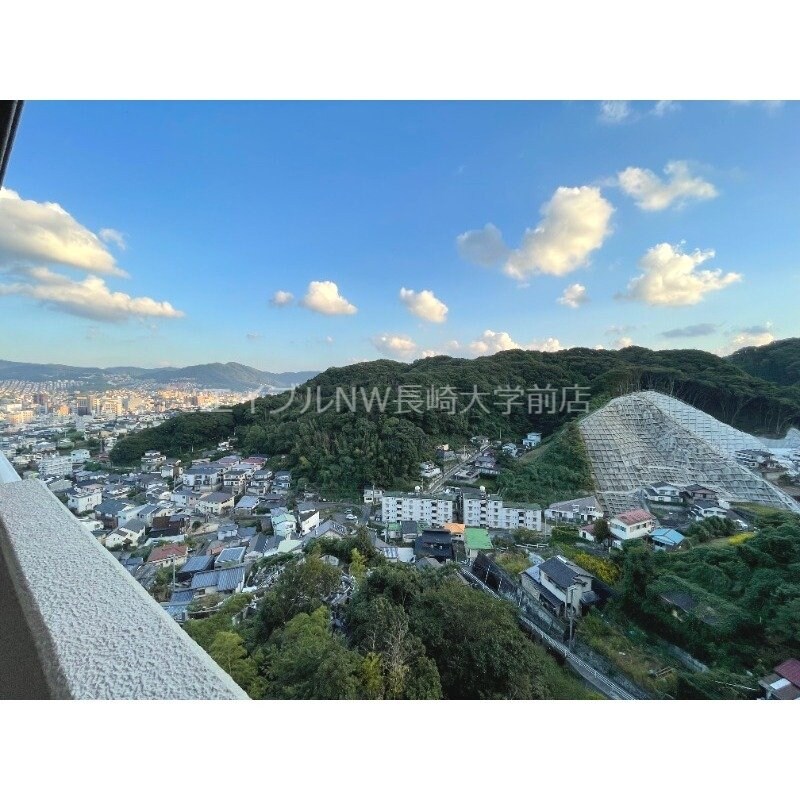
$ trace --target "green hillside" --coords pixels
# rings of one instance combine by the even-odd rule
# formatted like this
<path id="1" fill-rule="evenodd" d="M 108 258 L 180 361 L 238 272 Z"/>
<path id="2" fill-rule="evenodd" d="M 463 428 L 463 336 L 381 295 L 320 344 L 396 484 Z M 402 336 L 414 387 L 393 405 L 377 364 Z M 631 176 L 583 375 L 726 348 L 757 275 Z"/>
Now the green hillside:
<path id="1" fill-rule="evenodd" d="M 764 346 L 743 348 L 728 357 L 728 361 L 747 373 L 782 386 L 800 386 L 800 338 L 788 338 Z"/>
<path id="2" fill-rule="evenodd" d="M 433 456 L 435 445 L 443 441 L 458 447 L 476 433 L 506 441 L 519 439 L 531 429 L 549 436 L 578 415 L 563 406 L 562 387 L 587 387 L 594 408 L 612 397 L 632 391 L 650 389 L 670 393 L 727 423 L 752 433 L 782 433 L 791 423 L 800 424 L 800 388 L 780 387 L 745 373 L 730 362 L 706 352 L 693 350 L 655 351 L 634 347 L 618 351 L 600 351 L 578 348 L 554 353 L 514 350 L 472 360 L 439 356 L 407 364 L 383 360 L 330 369 L 302 385 L 288 409 L 276 413 L 291 397 L 283 394 L 234 407 L 230 414 L 197 414 L 178 416 L 159 427 L 122 439 L 112 451 L 112 461 L 125 466 L 135 463 L 147 449 L 159 449 L 171 455 L 186 455 L 191 448 L 209 447 L 234 432 L 244 453 L 286 454 L 286 466 L 325 491 L 353 494 L 366 483 L 397 487 L 414 485 L 419 462 Z M 555 396 L 555 406 L 540 413 L 528 413 L 527 396 L 550 385 L 555 393 L 539 392 L 538 398 Z M 337 388 L 346 398 L 355 391 L 359 401 L 355 411 L 329 409 L 316 414 L 318 396 L 322 409 L 336 398 Z M 365 411 L 359 389 L 369 397 L 372 392 L 390 399 L 385 412 Z M 420 407 L 412 410 L 397 404 L 401 391 L 410 392 L 413 386 L 420 395 Z M 458 398 L 454 414 L 440 407 L 444 386 Z M 523 395 L 507 406 L 507 387 L 519 387 Z M 481 403 L 465 408 L 477 392 Z"/>

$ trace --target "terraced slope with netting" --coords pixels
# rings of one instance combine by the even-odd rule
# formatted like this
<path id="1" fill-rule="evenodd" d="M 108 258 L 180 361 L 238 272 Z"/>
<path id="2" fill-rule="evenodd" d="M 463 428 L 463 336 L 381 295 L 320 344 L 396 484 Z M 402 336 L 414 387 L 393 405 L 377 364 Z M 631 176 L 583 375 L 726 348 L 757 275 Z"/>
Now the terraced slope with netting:
<path id="1" fill-rule="evenodd" d="M 680 485 L 698 483 L 716 490 L 724 499 L 754 502 L 800 512 L 800 506 L 780 490 L 735 461 L 734 455 L 738 450 L 764 447 L 758 439 L 723 423 L 683 402 L 656 392 L 644 391 L 618 397 L 582 420 L 579 425 L 591 463 L 595 484 L 608 510 L 615 510 L 618 505 L 628 503 L 643 486 L 657 482 L 668 482 Z"/>

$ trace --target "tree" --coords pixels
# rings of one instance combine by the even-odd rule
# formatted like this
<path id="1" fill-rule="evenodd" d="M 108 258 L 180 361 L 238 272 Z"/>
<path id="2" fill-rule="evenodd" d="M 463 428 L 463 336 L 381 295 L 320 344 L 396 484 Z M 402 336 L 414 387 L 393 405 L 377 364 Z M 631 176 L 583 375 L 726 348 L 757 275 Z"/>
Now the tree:
<path id="1" fill-rule="evenodd" d="M 257 676 L 257 669 L 254 660 L 248 656 L 241 637 L 237 633 L 230 631 L 220 631 L 215 637 L 209 650 L 209 655 L 244 689 L 248 691 Z"/>
<path id="2" fill-rule="evenodd" d="M 354 548 L 351 552 L 350 575 L 355 579 L 356 583 L 360 583 L 364 576 L 366 569 L 366 560 L 359 550 Z"/>
<path id="3" fill-rule="evenodd" d="M 443 696 L 452 699 L 535 699 L 548 697 L 548 690 L 543 680 L 545 653 L 534 646 L 519 629 L 513 608 L 503 601 L 474 590 L 451 578 L 426 591 L 417 599 L 410 613 L 411 629 L 421 640 L 427 654 L 436 664 L 440 677 Z"/>
<path id="4" fill-rule="evenodd" d="M 282 628 L 275 631 L 259 656 L 262 672 L 266 680 L 266 696 L 278 699 L 356 699 L 361 695 L 363 670 L 361 657 L 347 648 L 341 635 L 333 634 L 329 628 L 330 616 L 326 608 L 320 607 L 310 614 L 303 612 L 295 616 Z"/>
<path id="5" fill-rule="evenodd" d="M 636 613 L 641 609 L 642 603 L 645 599 L 648 586 L 652 583 L 655 577 L 655 572 L 652 553 L 646 546 L 639 542 L 624 546 L 623 555 L 623 574 L 620 589 L 623 605 Z"/>
<path id="6" fill-rule="evenodd" d="M 363 687 L 364 697 L 367 699 L 383 699 L 384 695 L 384 686 L 383 667 L 381 655 L 370 651 L 364 658 L 361 665 L 361 680 Z"/>
<path id="7" fill-rule="evenodd" d="M 593 522 L 593 535 L 597 543 L 602 544 L 611 538 L 611 533 L 609 525 L 605 518 L 601 517 Z"/>
<path id="8" fill-rule="evenodd" d="M 265 596 L 259 609 L 254 630 L 256 643 L 266 641 L 274 630 L 285 624 L 299 613 L 311 613 L 321 605 L 324 598 L 329 595 L 338 587 L 341 573 L 339 569 L 324 562 L 319 558 L 308 555 L 304 560 L 289 562 L 273 587 Z"/>

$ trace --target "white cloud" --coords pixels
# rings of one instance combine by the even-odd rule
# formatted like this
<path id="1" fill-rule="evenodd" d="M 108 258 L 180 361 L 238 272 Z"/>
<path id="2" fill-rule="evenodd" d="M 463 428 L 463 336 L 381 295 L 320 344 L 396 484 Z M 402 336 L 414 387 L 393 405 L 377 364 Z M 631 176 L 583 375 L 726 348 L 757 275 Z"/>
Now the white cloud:
<path id="1" fill-rule="evenodd" d="M 618 296 L 623 299 L 629 299 L 660 306 L 689 306 L 701 302 L 707 293 L 720 290 L 741 280 L 742 276 L 734 272 L 724 273 L 720 270 L 697 270 L 698 266 L 715 256 L 714 250 L 683 253 L 678 246 L 662 243 L 649 249 L 639 262 L 639 267 L 645 273 L 630 281 L 626 291 Z"/>
<path id="2" fill-rule="evenodd" d="M 559 187 L 552 196 L 541 208 L 542 218 L 536 228 L 526 230 L 520 248 L 511 250 L 505 245 L 500 230 L 490 223 L 482 229 L 465 232 L 457 237 L 457 246 L 462 258 L 482 266 L 498 266 L 503 263 L 506 274 L 522 282 L 536 274 L 564 275 L 586 264 L 591 253 L 600 247 L 611 231 L 610 222 L 614 209 L 597 187 L 583 186 L 579 187 Z"/>
<path id="3" fill-rule="evenodd" d="M 562 304 L 574 309 L 579 307 L 589 301 L 587 293 L 586 287 L 578 283 L 574 283 L 565 288 L 564 292 L 558 299 L 558 303 Z"/>
<path id="4" fill-rule="evenodd" d="M 739 349 L 744 347 L 757 346 L 762 346 L 775 341 L 775 336 L 771 333 L 766 332 L 757 334 L 740 333 L 734 336 L 732 340 L 733 349 Z"/>
<path id="5" fill-rule="evenodd" d="M 124 250 L 127 248 L 127 244 L 125 236 L 123 233 L 112 228 L 102 228 L 98 234 L 99 238 L 104 242 L 116 245 L 119 249 Z"/>
<path id="6" fill-rule="evenodd" d="M 262 334 L 257 332 L 247 332 L 246 335 L 247 340 L 252 341 L 256 341 L 262 338 Z"/>
<path id="7" fill-rule="evenodd" d="M 281 307 L 289 305 L 294 301 L 294 295 L 290 292 L 281 290 L 277 290 L 273 295 L 269 302 L 272 305 L 276 307 Z"/>
<path id="8" fill-rule="evenodd" d="M 468 262 L 487 267 L 499 266 L 505 261 L 509 254 L 509 249 L 505 244 L 500 231 L 493 223 L 488 223 L 481 229 L 468 231 L 459 235 L 456 240 L 457 249 L 462 258 Z"/>
<path id="9" fill-rule="evenodd" d="M 41 202 L 22 199 L 18 193 L 6 188 L 0 188 L 0 265 L 13 266 L 56 263 L 100 274 L 126 276 L 125 272 L 118 267 L 113 256 L 104 245 L 99 237 L 79 223 L 57 203 Z"/>
<path id="10" fill-rule="evenodd" d="M 721 355 L 727 355 L 745 347 L 763 346 L 775 341 L 775 337 L 772 331 L 772 323 L 768 322 L 762 325 L 756 325 L 740 329 L 731 336 L 728 342 L 721 352 Z"/>
<path id="11" fill-rule="evenodd" d="M 555 352 L 564 348 L 558 339 L 551 337 L 541 340 L 535 340 L 523 345 L 517 342 L 506 332 L 497 332 L 487 329 L 478 339 L 470 343 L 467 349 L 474 355 L 480 356 L 494 354 L 505 350 L 516 349 L 534 350 L 544 352 Z"/>
<path id="12" fill-rule="evenodd" d="M 534 351 L 547 352 L 556 352 L 564 349 L 564 347 L 557 338 L 549 337 L 543 340 L 535 340 L 525 345 L 525 349 Z"/>
<path id="13" fill-rule="evenodd" d="M 634 343 L 633 339 L 629 337 L 623 336 L 612 342 L 612 347 L 616 349 L 621 349 L 627 347 L 632 346 Z"/>
<path id="14" fill-rule="evenodd" d="M 447 320 L 448 307 L 429 290 L 424 290 L 417 292 L 401 287 L 400 294 L 400 299 L 412 314 L 426 321 L 437 323 L 443 323 Z"/>
<path id="15" fill-rule="evenodd" d="M 480 338 L 470 343 L 469 350 L 476 355 L 482 355 L 493 354 L 504 350 L 515 349 L 521 349 L 522 346 L 513 340 L 511 336 L 506 332 L 497 332 L 487 329 Z"/>
<path id="16" fill-rule="evenodd" d="M 629 101 L 602 101 L 600 104 L 600 120 L 605 123 L 612 124 L 617 124 L 622 122 L 631 116 L 631 109 Z"/>
<path id="17" fill-rule="evenodd" d="M 668 113 L 678 110 L 680 108 L 680 104 L 675 101 L 669 100 L 660 100 L 655 103 L 651 113 L 656 116 L 660 117 L 664 116 Z"/>
<path id="18" fill-rule="evenodd" d="M 399 358 L 409 358 L 417 349 L 417 344 L 408 336 L 401 334 L 385 334 L 373 337 L 372 341 L 375 347 L 381 352 L 392 357 Z"/>
<path id="19" fill-rule="evenodd" d="M 563 276 L 586 264 L 590 254 L 600 247 L 611 231 L 610 220 L 614 209 L 595 186 L 569 187 L 560 187 L 542 208 L 543 218 L 535 229 L 526 231 L 520 248 L 511 253 L 504 268 L 505 273 L 519 280 L 523 280 L 536 273 Z"/>
<path id="20" fill-rule="evenodd" d="M 624 325 L 616 325 L 616 324 L 606 328 L 605 331 L 608 334 L 616 335 L 620 335 L 628 333 L 636 329 L 636 326 L 626 324 Z"/>
<path id="21" fill-rule="evenodd" d="M 670 161 L 663 170 L 667 179 L 663 180 L 650 170 L 636 167 L 629 167 L 618 174 L 619 187 L 635 200 L 637 207 L 647 211 L 657 211 L 665 209 L 674 204 L 679 207 L 689 199 L 702 200 L 712 199 L 718 195 L 716 188 L 709 182 L 692 175 L 688 163 L 684 161 Z"/>
<path id="22" fill-rule="evenodd" d="M 744 106 L 751 105 L 762 108 L 770 112 L 774 112 L 780 109 L 784 105 L 785 101 L 783 100 L 732 100 L 732 104 Z"/>
<path id="23" fill-rule="evenodd" d="M 307 292 L 301 303 L 305 307 L 316 312 L 328 315 L 350 315 L 357 313 L 357 308 L 343 297 L 339 292 L 337 284 L 331 281 L 313 281 L 309 283 Z"/>
<path id="24" fill-rule="evenodd" d="M 148 297 L 132 297 L 126 293 L 110 291 L 103 278 L 91 275 L 80 281 L 70 279 L 45 267 L 32 267 L 14 272 L 23 279 L 15 283 L 0 283 L 0 295 L 22 295 L 39 301 L 45 306 L 86 318 L 107 321 L 123 321 L 131 317 L 152 317 L 175 318 L 183 317 L 185 313 L 174 308 L 169 302 L 154 300 Z"/>

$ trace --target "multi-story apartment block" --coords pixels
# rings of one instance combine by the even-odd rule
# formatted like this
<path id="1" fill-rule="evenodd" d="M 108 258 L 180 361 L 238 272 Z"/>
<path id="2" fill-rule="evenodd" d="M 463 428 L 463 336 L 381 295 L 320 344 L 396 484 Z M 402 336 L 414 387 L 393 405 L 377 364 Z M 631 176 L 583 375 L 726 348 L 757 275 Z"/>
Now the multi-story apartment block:
<path id="1" fill-rule="evenodd" d="M 461 514 L 463 523 L 468 527 L 513 529 L 523 528 L 534 530 L 541 530 L 542 513 L 539 505 L 531 504 L 515 503 L 506 505 L 499 494 L 487 494 L 482 487 L 477 490 L 466 489 L 461 494 Z"/>
<path id="2" fill-rule="evenodd" d="M 386 491 L 381 501 L 382 519 L 384 523 L 408 521 L 419 521 L 429 525 L 444 524 L 455 520 L 455 495 L 446 494 L 400 493 Z"/>
<path id="3" fill-rule="evenodd" d="M 43 458 L 39 465 L 39 474 L 42 478 L 54 476 L 62 477 L 72 474 L 72 460 L 70 456 L 57 456 L 52 458 Z"/>

